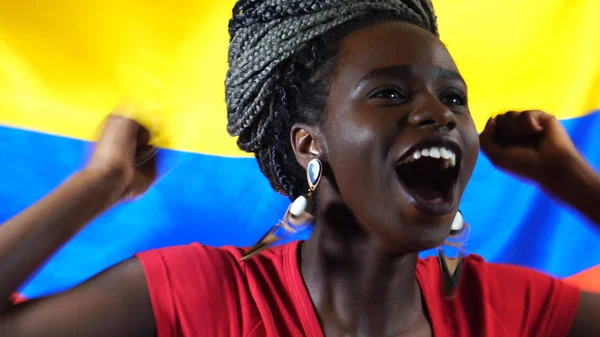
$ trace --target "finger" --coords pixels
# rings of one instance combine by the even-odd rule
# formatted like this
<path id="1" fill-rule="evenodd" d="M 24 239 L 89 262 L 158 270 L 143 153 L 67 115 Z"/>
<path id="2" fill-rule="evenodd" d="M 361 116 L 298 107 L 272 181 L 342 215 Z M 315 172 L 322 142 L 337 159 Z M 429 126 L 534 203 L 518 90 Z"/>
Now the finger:
<path id="1" fill-rule="evenodd" d="M 137 148 L 135 158 L 135 165 L 136 167 L 140 167 L 150 160 L 155 158 L 157 154 L 158 150 L 158 148 L 150 145 L 144 145 L 146 146 L 139 147 Z"/>
<path id="2" fill-rule="evenodd" d="M 503 148 L 494 140 L 493 131 L 485 131 L 480 136 L 480 142 L 482 151 L 493 165 L 500 168 L 513 171 L 517 168 L 523 166 L 524 160 L 528 155 L 529 150 L 517 147 Z"/>
<path id="3" fill-rule="evenodd" d="M 139 184 L 138 190 L 142 193 L 151 187 L 155 181 L 157 177 L 158 171 L 157 166 L 158 168 L 158 156 L 155 155 L 149 159 L 143 164 L 137 168 L 137 175 L 139 179 L 137 183 Z"/>
<path id="4" fill-rule="evenodd" d="M 518 113 L 514 111 L 509 111 L 505 113 L 500 115 L 495 118 L 494 133 L 494 139 L 496 143 L 503 146 L 507 146 L 513 142 L 516 137 L 520 134 L 518 126 L 519 126 L 518 119 Z"/>
<path id="5" fill-rule="evenodd" d="M 499 144 L 504 147 L 513 145 L 528 146 L 534 146 L 539 141 L 539 137 L 545 128 L 540 124 L 539 113 L 544 114 L 545 113 L 533 110 L 518 113 L 513 111 L 510 111 L 503 115 L 498 121 L 496 129 L 496 139 Z"/>
<path id="6" fill-rule="evenodd" d="M 481 133 L 479 137 L 481 144 L 481 146 L 487 145 L 486 143 L 495 141 L 495 135 L 496 121 L 494 118 L 490 118 L 486 124 L 483 131 Z"/>
<path id="7" fill-rule="evenodd" d="M 507 129 L 511 129 L 511 126 L 513 126 L 518 118 L 519 113 L 515 111 L 508 111 L 495 117 L 496 123 L 498 127 Z"/>
<path id="8" fill-rule="evenodd" d="M 123 195 L 123 199 L 126 201 L 132 201 L 137 200 L 143 196 L 152 186 L 155 183 L 157 175 L 157 156 L 153 156 L 145 162 L 136 168 L 136 172 L 135 176 L 133 180 L 126 190 Z"/>
<path id="9" fill-rule="evenodd" d="M 149 142 L 151 138 L 151 133 L 144 127 L 140 125 L 138 129 L 137 138 L 137 147 L 143 147 L 148 146 Z"/>
<path id="10" fill-rule="evenodd" d="M 486 134 L 495 132 L 496 117 L 489 117 L 487 121 L 481 134 L 487 133 Z"/>
<path id="11" fill-rule="evenodd" d="M 496 142 L 496 127 L 497 123 L 496 119 L 489 119 L 483 131 L 480 135 L 480 145 L 482 150 L 488 157 L 494 164 L 504 156 L 502 154 L 503 150 Z"/>
<path id="12" fill-rule="evenodd" d="M 536 122 L 540 127 L 542 131 L 543 131 L 551 127 L 560 126 L 560 122 L 559 121 L 554 115 L 538 110 L 533 110 L 528 112 L 533 115 L 536 121 Z"/>
<path id="13" fill-rule="evenodd" d="M 560 132 L 566 132 L 564 128 L 558 119 L 553 115 L 546 115 L 545 118 L 540 121 L 545 131 L 546 130 L 552 130 L 550 129 L 559 130 L 563 130 Z"/>
<path id="14" fill-rule="evenodd" d="M 541 122 L 541 120 L 546 113 L 536 110 L 530 110 L 528 111 L 524 111 L 520 116 L 520 121 L 523 127 L 529 130 L 533 133 L 537 134 L 543 132 L 544 128 Z"/>

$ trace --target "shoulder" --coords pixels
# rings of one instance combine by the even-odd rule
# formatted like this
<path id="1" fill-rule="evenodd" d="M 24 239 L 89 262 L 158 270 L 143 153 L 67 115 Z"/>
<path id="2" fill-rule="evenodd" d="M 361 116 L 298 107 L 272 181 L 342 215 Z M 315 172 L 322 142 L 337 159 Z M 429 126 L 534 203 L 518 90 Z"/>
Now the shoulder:
<path id="1" fill-rule="evenodd" d="M 270 271 L 277 272 L 277 268 L 282 268 L 282 262 L 285 257 L 285 252 L 291 244 L 278 246 L 267 249 L 251 259 L 246 261 L 241 260 L 246 248 L 230 246 L 216 247 L 204 245 L 197 243 L 193 243 L 188 245 L 167 247 L 148 251 L 136 254 L 143 266 L 146 273 L 156 277 L 165 276 L 165 272 L 172 276 L 177 276 L 178 281 L 184 281 L 191 278 L 197 285 L 197 274 L 202 274 L 204 279 L 218 279 L 220 283 L 226 279 L 230 281 L 244 277 L 255 269 L 262 269 L 271 267 Z"/>
<path id="2" fill-rule="evenodd" d="M 455 309 L 458 307 L 469 315 L 475 316 L 491 325 L 499 325 L 508 335 L 531 336 L 566 336 L 574 320 L 579 303 L 580 295 L 580 290 L 560 280 L 538 271 L 516 265 L 489 263 L 477 255 L 467 255 L 464 260 L 459 292 L 456 298 L 446 302 Z M 420 262 L 420 268 L 428 273 L 434 280 L 441 279 L 439 268 L 439 263 L 436 258 L 428 258 Z"/>
<path id="3" fill-rule="evenodd" d="M 180 277 L 186 277 L 186 275 L 192 275 L 203 272 L 207 269 L 237 270 L 241 266 L 238 262 L 242 249 L 234 247 L 220 247 L 220 248 L 203 245 L 196 243 L 191 244 L 183 246 L 175 246 L 156 249 L 143 252 L 136 255 L 141 262 L 147 274 L 155 274 L 162 275 L 164 271 L 168 270 L 171 274 L 174 273 Z M 210 275 L 205 276 L 210 278 Z M 228 276 L 229 274 L 223 275 Z"/>
<path id="4" fill-rule="evenodd" d="M 265 268 L 270 277 L 276 278 L 279 252 L 284 248 L 276 247 L 271 249 L 247 262 L 240 262 L 244 249 L 230 246 L 214 247 L 194 243 L 189 245 L 161 248 L 136 254 L 143 267 L 157 324 L 158 336 L 192 336 L 199 331 L 203 331 L 212 336 L 242 336 L 254 328 L 259 320 L 253 298 L 258 295 L 251 290 L 259 277 L 267 278 L 260 271 Z M 188 334 L 174 332 L 180 329 L 188 329 Z M 230 322 L 227 324 L 215 324 L 215 322 Z"/>
<path id="5" fill-rule="evenodd" d="M 574 321 L 580 301 L 581 293 L 579 289 L 561 280 L 542 272 L 521 266 L 496 263 L 486 263 L 480 256 L 471 269 L 475 271 L 473 277 L 477 277 L 483 285 L 488 285 L 489 290 L 487 297 L 501 319 L 506 322 L 520 322 L 520 329 L 526 330 L 529 335 L 558 336 L 566 336 Z M 515 323 L 512 327 L 517 328 Z"/>
<path id="6" fill-rule="evenodd" d="M 540 271 L 525 267 L 516 265 L 497 263 L 491 263 L 484 260 L 480 255 L 470 254 L 464 258 L 462 271 L 461 282 L 474 286 L 478 284 L 486 288 L 491 298 L 502 302 L 506 302 L 506 296 L 517 294 L 522 295 L 525 293 L 529 296 L 536 296 L 544 292 L 559 292 L 578 293 L 579 289 L 570 285 L 565 282 Z M 419 268 L 422 273 L 426 273 L 431 276 L 440 274 L 438 260 L 434 256 L 419 260 Z"/>
<path id="7" fill-rule="evenodd" d="M 482 284 L 488 288 L 490 300 L 494 303 L 496 307 L 515 310 L 515 304 L 522 304 L 524 310 L 539 310 L 558 301 L 562 301 L 574 308 L 577 307 L 580 292 L 578 288 L 543 272 L 522 266 L 507 264 L 486 262 L 482 257 L 475 255 L 469 255 L 465 261 L 464 271 L 465 282 Z"/>
<path id="8" fill-rule="evenodd" d="M 215 247 L 195 243 L 183 246 L 175 246 L 156 249 L 136 254 L 142 265 L 149 283 L 154 282 L 187 288 L 197 292 L 202 289 L 214 291 L 218 289 L 226 291 L 234 291 L 238 288 L 242 287 L 262 273 L 264 277 L 276 277 L 283 265 L 285 245 L 274 247 L 266 250 L 248 261 L 241 261 L 245 248 L 231 246 Z"/>

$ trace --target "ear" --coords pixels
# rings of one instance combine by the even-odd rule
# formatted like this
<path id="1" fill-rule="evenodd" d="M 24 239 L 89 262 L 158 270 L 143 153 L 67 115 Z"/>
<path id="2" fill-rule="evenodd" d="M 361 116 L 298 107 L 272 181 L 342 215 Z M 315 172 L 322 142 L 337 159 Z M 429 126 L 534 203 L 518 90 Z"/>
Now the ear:
<path id="1" fill-rule="evenodd" d="M 321 135 L 317 126 L 313 126 L 299 123 L 293 125 L 291 129 L 291 144 L 297 161 L 302 167 L 306 168 L 311 160 L 315 158 L 319 158 L 322 159 L 324 147 Z"/>

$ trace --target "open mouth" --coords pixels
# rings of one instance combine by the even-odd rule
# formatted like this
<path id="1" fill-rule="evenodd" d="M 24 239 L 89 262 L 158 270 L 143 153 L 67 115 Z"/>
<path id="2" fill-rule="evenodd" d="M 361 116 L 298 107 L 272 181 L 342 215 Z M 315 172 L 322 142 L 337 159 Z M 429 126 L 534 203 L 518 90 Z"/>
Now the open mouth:
<path id="1" fill-rule="evenodd" d="M 453 192 L 458 178 L 461 150 L 454 142 L 448 142 L 442 143 L 438 141 L 433 144 L 430 142 L 421 142 L 409 150 L 397 164 L 396 171 L 399 179 L 409 193 L 416 198 L 418 203 L 428 203 L 432 204 L 451 203 L 453 198 Z"/>

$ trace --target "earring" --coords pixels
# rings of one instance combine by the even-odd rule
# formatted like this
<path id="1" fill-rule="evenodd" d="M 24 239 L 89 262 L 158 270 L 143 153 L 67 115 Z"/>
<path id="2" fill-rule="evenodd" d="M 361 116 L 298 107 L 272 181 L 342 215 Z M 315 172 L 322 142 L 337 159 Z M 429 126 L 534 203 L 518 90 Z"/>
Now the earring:
<path id="1" fill-rule="evenodd" d="M 458 211 L 452 224 L 450 232 L 450 237 L 446 240 L 442 246 L 438 247 L 438 258 L 440 265 L 443 291 L 446 297 L 451 298 L 455 296 L 459 286 L 462 269 L 463 261 L 465 254 L 465 248 L 469 233 L 470 228 L 464 221 L 462 213 Z"/>
<path id="2" fill-rule="evenodd" d="M 298 233 L 312 226 L 314 222 L 314 216 L 309 212 L 313 207 L 313 200 L 312 196 L 321 180 L 322 174 L 322 162 L 318 159 L 314 158 L 309 163 L 307 167 L 307 178 L 309 189 L 307 193 L 295 199 L 289 206 L 284 215 L 283 220 L 278 221 L 267 233 L 242 256 L 241 261 L 249 259 L 256 255 L 276 242 L 293 236 Z"/>

